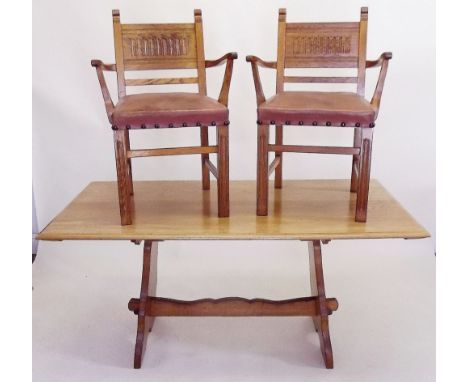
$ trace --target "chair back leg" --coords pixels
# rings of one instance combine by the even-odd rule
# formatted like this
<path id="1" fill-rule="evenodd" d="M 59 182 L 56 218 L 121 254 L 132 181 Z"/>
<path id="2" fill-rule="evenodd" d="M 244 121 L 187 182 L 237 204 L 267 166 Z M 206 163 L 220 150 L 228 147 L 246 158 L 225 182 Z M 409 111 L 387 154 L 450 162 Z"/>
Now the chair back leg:
<path id="1" fill-rule="evenodd" d="M 210 188 L 210 172 L 207 163 L 209 160 L 209 154 L 201 154 L 202 177 L 202 189 L 205 190 L 209 190 Z M 208 126 L 201 126 L 200 129 L 201 146 L 209 146 Z"/>
<path id="2" fill-rule="evenodd" d="M 361 134 L 361 149 L 359 171 L 357 195 L 355 221 L 358 222 L 366 222 L 367 218 L 367 211 L 369 188 L 370 175 L 373 132 L 373 128 L 363 128 Z"/>
<path id="3" fill-rule="evenodd" d="M 279 158 L 279 162 L 275 169 L 275 178 L 274 185 L 275 183 L 275 188 L 280 189 L 282 188 L 282 171 L 283 157 L 283 153 L 279 152 L 275 152 L 275 158 Z M 275 145 L 282 145 L 283 143 L 283 126 L 281 125 L 276 125 L 275 134 Z"/>
<path id="4" fill-rule="evenodd" d="M 128 225 L 132 224 L 132 201 L 130 191 L 132 188 L 130 176 L 129 161 L 127 157 L 127 149 L 128 145 L 126 137 L 126 130 L 116 130 L 114 133 L 114 142 L 116 162 L 119 202 L 121 221 L 121 225 Z"/>
<path id="5" fill-rule="evenodd" d="M 360 155 L 353 155 L 352 160 L 351 179 L 350 192 L 354 192 L 353 193 L 357 192 L 358 186 L 359 165 L 360 163 Z M 355 128 L 354 131 L 354 141 L 353 145 L 356 149 L 361 147 L 361 128 Z"/>
<path id="6" fill-rule="evenodd" d="M 229 144 L 228 125 L 219 125 L 217 128 L 217 142 L 218 148 L 217 163 L 218 179 L 217 177 L 218 199 L 218 217 L 228 217 L 230 213 L 229 208 Z"/>
<path id="7" fill-rule="evenodd" d="M 268 157 L 269 129 L 269 125 L 265 124 L 260 124 L 258 127 L 258 136 L 257 141 L 258 145 L 257 152 L 257 215 L 262 216 L 268 215 L 268 174 L 269 170 Z"/>
<path id="8" fill-rule="evenodd" d="M 127 159 L 128 163 L 128 184 L 130 196 L 134 194 L 133 184 L 132 167 L 131 158 L 129 158 Z M 126 149 L 127 151 L 130 150 L 130 143 L 129 132 L 127 129 L 125 132 Z"/>

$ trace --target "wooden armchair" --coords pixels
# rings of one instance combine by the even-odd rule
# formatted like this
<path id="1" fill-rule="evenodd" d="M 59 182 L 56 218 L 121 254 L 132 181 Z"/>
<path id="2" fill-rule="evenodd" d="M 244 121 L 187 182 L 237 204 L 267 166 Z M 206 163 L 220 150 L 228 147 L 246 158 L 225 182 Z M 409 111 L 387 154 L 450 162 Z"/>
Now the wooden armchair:
<path id="1" fill-rule="evenodd" d="M 233 67 L 233 60 L 237 58 L 237 53 L 229 53 L 216 60 L 205 60 L 203 40 L 202 17 L 200 10 L 194 10 L 195 22 L 180 24 L 121 24 L 119 11 L 115 9 L 112 13 L 113 19 L 115 54 L 116 64 L 105 64 L 98 60 L 92 60 L 91 64 L 96 70 L 102 93 L 108 118 L 114 133 L 115 151 L 121 224 L 125 225 L 132 224 L 133 206 L 133 186 L 131 160 L 138 157 L 201 154 L 202 170 L 202 186 L 205 191 L 210 188 L 210 171 L 217 178 L 218 192 L 218 217 L 229 217 L 229 167 L 228 128 L 229 122 L 228 97 Z M 200 127 L 201 146 L 136 150 L 130 149 L 129 131 L 147 129 L 194 127 Z M 126 79 L 125 70 L 157 70 L 159 69 L 197 69 L 197 77 L 134 79 Z M 198 84 L 198 93 L 175 92 L 171 93 L 150 93 L 127 95 L 126 86 L 163 85 L 168 84 Z M 206 86 L 206 68 L 217 66 L 226 63 L 224 78 L 218 100 L 207 97 Z M 114 106 L 104 76 L 103 71 L 113 71 L 117 73 L 118 101 Z M 208 135 L 208 126 L 217 126 L 217 145 L 209 145 Z M 209 155 L 217 153 L 217 167 L 209 160 Z"/>
<path id="2" fill-rule="evenodd" d="M 266 62 L 255 56 L 247 56 L 247 61 L 251 63 L 256 93 L 258 117 L 257 210 L 257 215 L 268 215 L 268 180 L 270 173 L 275 172 L 275 188 L 282 188 L 282 174 L 283 152 L 338 154 L 352 154 L 351 192 L 357 192 L 355 220 L 359 222 L 365 222 L 367 218 L 367 207 L 370 172 L 373 130 L 378 113 L 389 61 L 392 57 L 392 53 L 383 53 L 377 61 L 366 61 L 367 26 L 368 14 L 367 7 L 362 7 L 360 22 L 320 23 L 286 23 L 286 9 L 279 9 L 278 40 L 277 62 Z M 354 147 L 303 146 L 283 144 L 283 125 L 333 126 L 338 127 L 354 128 Z M 284 91 L 284 83 L 357 83 L 356 93 L 350 92 Z M 286 68 L 357 68 L 357 75 L 352 77 L 329 77 L 289 76 L 284 74 Z M 276 95 L 265 100 L 259 75 L 258 66 L 276 69 Z M 364 97 L 366 68 L 381 67 L 380 73 L 372 100 L 368 102 Z M 276 125 L 275 144 L 269 144 L 269 125 Z M 271 164 L 268 163 L 268 152 L 275 152 L 275 157 Z"/>

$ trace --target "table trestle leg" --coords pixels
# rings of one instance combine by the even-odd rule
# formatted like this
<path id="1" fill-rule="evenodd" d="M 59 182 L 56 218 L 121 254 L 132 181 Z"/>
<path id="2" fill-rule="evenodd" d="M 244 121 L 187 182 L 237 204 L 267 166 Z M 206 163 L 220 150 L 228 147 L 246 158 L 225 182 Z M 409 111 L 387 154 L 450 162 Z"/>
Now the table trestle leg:
<path id="1" fill-rule="evenodd" d="M 321 245 L 320 240 L 308 241 L 310 270 L 310 281 L 312 296 L 317 296 L 317 310 L 318 314 L 313 316 L 314 326 L 319 336 L 321 352 L 327 369 L 333 369 L 333 355 L 329 331 L 329 322 L 328 318 L 329 312 L 327 305 L 327 299 L 325 295 L 325 289 L 323 271 L 322 262 Z"/>
<path id="2" fill-rule="evenodd" d="M 134 368 L 138 369 L 141 367 L 142 359 L 145 349 L 148 332 L 151 332 L 154 322 L 155 317 L 147 314 L 147 308 L 149 305 L 149 296 L 156 296 L 157 270 L 158 241 L 144 240 L 144 246 L 142 279 L 140 297 L 140 303 L 138 310 L 138 316 L 137 333 L 134 360 Z"/>

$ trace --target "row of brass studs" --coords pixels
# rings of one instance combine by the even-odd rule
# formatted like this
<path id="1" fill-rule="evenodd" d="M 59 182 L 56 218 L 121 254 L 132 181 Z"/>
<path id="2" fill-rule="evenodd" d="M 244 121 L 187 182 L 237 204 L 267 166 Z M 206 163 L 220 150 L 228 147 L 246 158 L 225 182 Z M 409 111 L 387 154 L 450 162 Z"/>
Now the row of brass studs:
<path id="1" fill-rule="evenodd" d="M 147 129 L 147 124 L 141 124 L 140 129 Z M 112 130 L 118 130 L 118 126 L 112 124 Z M 318 121 L 313 121 L 312 123 L 313 127 L 318 125 Z M 174 123 L 169 123 L 168 125 L 169 129 L 174 127 Z M 273 120 L 268 122 L 271 125 L 275 125 L 276 121 Z M 329 121 L 327 121 L 325 126 L 330 126 L 333 124 Z M 186 127 L 189 125 L 185 122 L 183 122 L 181 127 Z M 228 126 L 230 123 L 230 121 L 224 121 L 224 125 Z M 288 120 L 284 122 L 286 125 L 290 125 L 291 121 Z M 375 123 L 370 123 L 368 127 L 375 127 Z M 155 124 L 153 128 L 160 128 L 160 124 Z M 211 125 L 216 127 L 216 122 L 212 120 Z M 339 126 L 345 127 L 347 123 L 343 122 Z M 125 125 L 127 130 L 131 129 L 131 125 Z M 260 125 L 264 123 L 257 119 L 257 124 Z M 196 122 L 196 126 L 202 126 L 201 122 Z M 355 123 L 355 127 L 359 127 L 362 125 L 359 123 Z M 304 121 L 299 121 L 298 124 L 300 125 L 304 125 Z"/>
<path id="2" fill-rule="evenodd" d="M 111 126 L 112 130 L 118 130 L 118 126 L 117 125 L 113 125 Z M 142 129 L 146 129 L 147 127 L 147 125 L 145 124 L 141 124 L 140 128 Z M 230 122 L 229 120 L 223 122 L 224 125 L 227 126 L 231 123 Z M 182 127 L 186 127 L 189 126 L 186 122 L 182 122 Z M 173 128 L 174 126 L 174 124 L 173 123 L 169 123 L 168 126 L 169 128 Z M 131 125 L 127 125 L 124 127 L 128 130 L 130 130 L 131 129 Z M 212 121 L 211 124 L 211 126 L 215 126 L 218 124 L 214 121 Z M 196 126 L 202 126 L 202 123 L 200 122 L 196 122 Z M 154 128 L 160 128 L 160 125 L 155 123 Z"/>
<path id="3" fill-rule="evenodd" d="M 276 121 L 273 120 L 268 122 L 271 125 L 276 125 Z M 262 125 L 264 123 L 262 121 L 258 120 L 257 119 L 257 123 L 258 125 Z M 318 124 L 318 122 L 317 121 L 313 121 L 312 124 L 313 126 L 317 126 Z M 290 125 L 291 123 L 292 122 L 288 120 L 284 122 L 286 125 Z M 333 124 L 329 121 L 327 121 L 326 124 L 326 126 L 330 126 Z M 341 127 L 345 127 L 347 123 L 343 122 L 340 125 Z M 362 125 L 359 123 L 355 123 L 355 127 L 359 127 Z M 298 124 L 300 125 L 304 125 L 304 121 L 299 121 Z M 370 123 L 369 126 L 370 127 L 374 127 L 375 125 L 374 123 Z"/>

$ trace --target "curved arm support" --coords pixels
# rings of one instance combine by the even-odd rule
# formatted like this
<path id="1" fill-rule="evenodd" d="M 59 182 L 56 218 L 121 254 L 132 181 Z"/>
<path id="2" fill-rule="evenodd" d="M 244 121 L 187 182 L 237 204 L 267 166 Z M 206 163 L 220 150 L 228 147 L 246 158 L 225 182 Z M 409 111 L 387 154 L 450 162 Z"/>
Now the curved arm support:
<path id="1" fill-rule="evenodd" d="M 92 60 L 91 65 L 96 68 L 97 75 L 104 101 L 107 115 L 110 123 L 112 123 L 111 118 L 114 108 L 114 104 L 111 98 L 104 76 L 103 71 L 116 71 L 116 64 L 105 64 L 99 60 Z"/>
<path id="2" fill-rule="evenodd" d="M 208 68 L 209 68 L 221 65 L 222 63 L 223 65 L 226 60 L 233 60 L 238 58 L 238 56 L 237 52 L 230 52 L 217 59 L 213 60 L 205 60 L 205 67 Z"/>
<path id="3" fill-rule="evenodd" d="M 376 111 L 376 117 L 377 117 L 379 110 L 381 99 L 388 67 L 389 61 L 392 57 L 392 52 L 386 52 L 382 53 L 378 60 L 370 61 L 366 61 L 366 68 L 381 67 L 378 79 L 371 102 L 371 106 L 372 105 Z"/>
<path id="4" fill-rule="evenodd" d="M 277 62 L 275 61 L 265 61 L 258 57 L 257 56 L 249 55 L 250 56 L 246 56 L 246 61 L 249 62 L 254 63 L 259 66 L 272 69 L 276 69 L 277 67 Z"/>
<path id="5" fill-rule="evenodd" d="M 258 107 L 261 103 L 265 102 L 265 98 L 258 69 L 258 65 L 259 66 L 267 68 L 276 69 L 278 63 L 274 62 L 268 62 L 261 59 L 255 56 L 250 55 L 246 57 L 246 61 L 251 63 L 254 82 L 255 89 L 256 93 L 257 105 Z"/>
<path id="6" fill-rule="evenodd" d="M 378 67 L 382 65 L 385 60 L 389 60 L 392 59 L 392 52 L 383 52 L 377 60 L 370 60 L 366 61 L 366 68 Z"/>
<path id="7" fill-rule="evenodd" d="M 230 52 L 219 58 L 215 60 L 205 60 L 205 67 L 208 68 L 214 67 L 226 63 L 226 67 L 224 75 L 223 82 L 220 93 L 217 101 L 226 106 L 228 105 L 228 99 L 230 86 L 231 82 L 233 67 L 233 60 L 238 58 L 237 52 Z"/>

